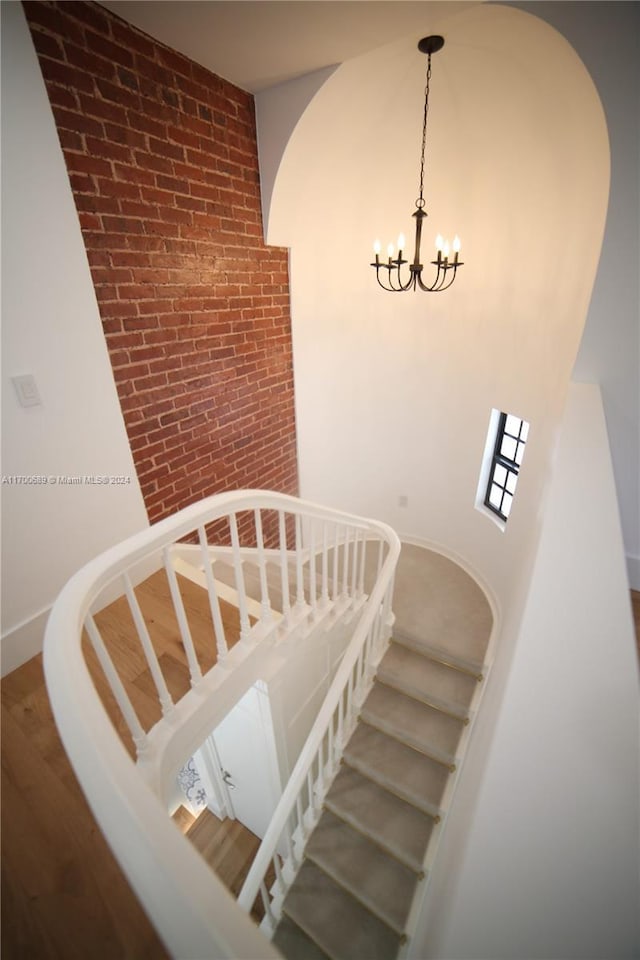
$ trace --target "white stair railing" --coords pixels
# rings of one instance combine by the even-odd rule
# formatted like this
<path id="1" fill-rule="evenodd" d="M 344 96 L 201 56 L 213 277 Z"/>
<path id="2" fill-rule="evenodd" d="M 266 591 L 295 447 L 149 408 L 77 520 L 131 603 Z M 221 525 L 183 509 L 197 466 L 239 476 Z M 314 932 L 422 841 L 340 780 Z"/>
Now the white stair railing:
<path id="1" fill-rule="evenodd" d="M 269 935 L 273 934 L 279 917 L 281 904 L 302 862 L 302 853 L 308 837 L 319 818 L 324 798 L 337 771 L 344 747 L 356 726 L 359 711 L 371 687 L 376 667 L 385 651 L 392 624 L 391 603 L 394 572 L 399 552 L 399 542 L 396 549 L 392 547 L 384 562 L 380 551 L 377 581 L 369 598 L 369 608 L 356 629 L 309 736 L 303 748 L 237 900 L 246 911 L 251 910 L 259 893 L 265 912 L 263 927 Z M 265 878 L 272 869 L 275 875 L 275 884 L 268 891 Z M 284 863 L 278 850 L 286 850 Z M 353 540 L 355 552 L 358 540 Z"/>
<path id="2" fill-rule="evenodd" d="M 358 612 L 352 636 L 327 699 L 314 726 L 242 894 L 243 907 L 261 892 L 269 927 L 273 927 L 278 909 L 265 883 L 266 867 L 273 862 L 281 895 L 290 881 L 300 844 L 353 722 L 358 702 L 388 632 L 392 580 L 400 544 L 390 527 L 279 494 L 263 491 L 242 491 L 210 497 L 128 539 L 89 563 L 70 580 L 55 603 L 46 631 L 44 657 L 47 687 L 62 740 L 93 811 L 120 864 L 169 951 L 176 957 L 275 958 L 279 955 L 171 821 L 166 809 L 178 769 L 254 682 L 278 647 L 321 621 Z M 136 591 L 139 581 L 164 568 L 190 685 L 186 693 L 175 692 L 154 646 L 153 623 Z M 157 698 L 157 719 L 153 722 L 138 714 L 126 672 L 112 652 L 111 638 L 100 629 L 99 609 L 119 597 L 130 613 L 132 623 L 131 650 L 147 667 Z M 177 569 L 206 588 L 211 619 L 207 669 L 202 664 L 202 637 L 195 643 Z M 120 716 L 112 720 L 100 697 L 82 646 L 86 636 Z M 239 612 L 239 637 L 229 636 L 220 605 L 231 592 Z M 284 842 L 290 855 L 282 870 L 272 843 Z M 369 561 L 377 550 L 377 567 Z"/>

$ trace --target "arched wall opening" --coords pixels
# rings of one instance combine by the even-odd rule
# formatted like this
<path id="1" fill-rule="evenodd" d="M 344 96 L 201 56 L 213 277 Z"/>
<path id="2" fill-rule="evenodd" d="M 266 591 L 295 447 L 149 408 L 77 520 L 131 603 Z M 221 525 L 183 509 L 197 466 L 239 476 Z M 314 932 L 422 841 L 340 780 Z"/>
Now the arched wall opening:
<path id="1" fill-rule="evenodd" d="M 601 247 L 609 187 L 609 144 L 601 104 L 586 69 L 566 40 L 540 19 L 515 9 L 485 5 L 432 12 L 425 3 L 424 27 L 416 34 L 344 63 L 333 72 L 307 105 L 288 142 L 276 175 L 268 219 L 268 242 L 289 246 L 301 495 L 387 520 L 407 539 L 427 542 L 462 560 L 489 588 L 504 613 L 522 598 L 535 549 L 546 480 L 571 371 L 584 324 Z M 423 236 L 424 261 L 437 234 L 460 234 L 465 265 L 452 289 L 442 294 L 389 294 L 378 289 L 371 263 L 373 239 L 394 243 L 399 231 L 410 237 L 418 179 L 425 59 L 415 47 L 420 36 L 436 32 L 445 35 L 445 48 L 433 58 L 425 196 L 429 215 Z M 512 513 L 504 533 L 475 508 L 476 489 L 490 415 L 493 408 L 510 411 L 531 423 L 531 435 Z"/>

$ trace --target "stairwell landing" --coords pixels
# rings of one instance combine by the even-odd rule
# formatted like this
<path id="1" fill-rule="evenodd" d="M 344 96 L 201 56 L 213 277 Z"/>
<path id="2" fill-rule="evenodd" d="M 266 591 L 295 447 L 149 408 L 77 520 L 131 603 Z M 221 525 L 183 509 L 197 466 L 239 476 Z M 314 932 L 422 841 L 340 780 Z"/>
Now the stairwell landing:
<path id="1" fill-rule="evenodd" d="M 428 874 L 469 734 L 486 669 L 486 654 L 493 623 L 490 605 L 476 582 L 452 560 L 420 547 L 404 543 L 397 568 L 393 608 L 396 618 L 393 639 L 377 670 L 374 684 L 360 712 L 359 722 L 344 751 L 341 767 L 325 799 L 322 815 L 307 844 L 301 869 L 283 902 L 281 918 L 272 940 L 288 960 L 394 960 L 406 945 L 412 927 L 411 914 Z"/>

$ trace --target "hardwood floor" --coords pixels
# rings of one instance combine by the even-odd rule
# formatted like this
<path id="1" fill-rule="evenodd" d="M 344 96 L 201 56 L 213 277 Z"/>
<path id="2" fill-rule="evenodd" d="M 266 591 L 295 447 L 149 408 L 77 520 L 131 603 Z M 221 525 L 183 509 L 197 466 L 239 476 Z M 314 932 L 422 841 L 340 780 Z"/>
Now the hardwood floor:
<path id="1" fill-rule="evenodd" d="M 96 824 L 59 739 L 46 690 L 41 656 L 36 657 L 2 680 L 2 955 L 5 960 L 125 960 L 164 960 L 167 955 Z M 95 617 L 110 651 L 122 671 L 130 697 L 142 714 L 144 726 L 150 726 L 160 714 L 146 663 L 125 640 L 131 629 L 129 612 L 120 600 Z M 186 689 L 188 678 L 178 627 L 166 601 L 167 589 L 165 574 L 156 574 L 136 590 L 158 655 L 166 670 L 170 689 L 175 696 Z M 209 844 L 209 860 L 228 887 L 237 893 L 260 841 L 237 821 L 217 821 L 212 817 L 216 841 Z M 181 590 L 202 669 L 208 669 L 215 660 L 208 609 L 200 588 L 181 578 Z M 127 746 L 131 744 L 123 721 L 90 652 L 89 659 L 109 711 Z M 238 636 L 237 610 L 225 604 L 222 612 L 230 645 Z M 191 828 L 197 844 L 210 835 L 199 819 Z M 192 818 L 182 813 L 180 827 L 186 833 Z"/>

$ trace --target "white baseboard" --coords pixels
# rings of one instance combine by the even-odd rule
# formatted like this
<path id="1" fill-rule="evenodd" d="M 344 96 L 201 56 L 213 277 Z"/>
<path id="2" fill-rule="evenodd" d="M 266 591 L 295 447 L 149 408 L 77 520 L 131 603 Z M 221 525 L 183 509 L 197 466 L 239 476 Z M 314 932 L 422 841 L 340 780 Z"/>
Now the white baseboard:
<path id="1" fill-rule="evenodd" d="M 2 677 L 16 669 L 38 654 L 42 652 L 45 628 L 52 607 L 48 606 L 37 614 L 13 628 L 2 636 L 0 651 L 1 673 Z"/>
<path id="2" fill-rule="evenodd" d="M 627 554 L 626 559 L 628 577 L 630 586 L 632 590 L 640 591 L 640 557 Z"/>

